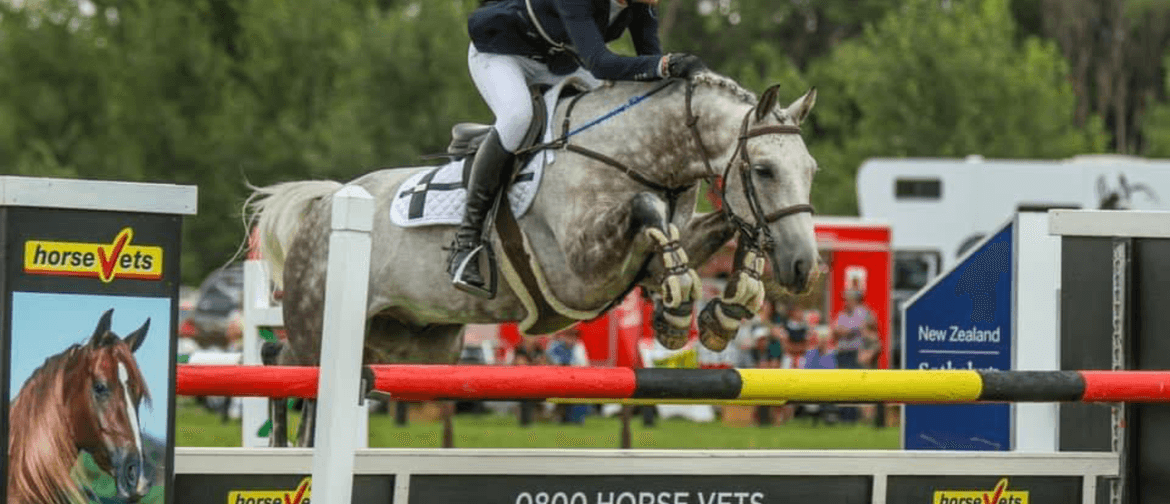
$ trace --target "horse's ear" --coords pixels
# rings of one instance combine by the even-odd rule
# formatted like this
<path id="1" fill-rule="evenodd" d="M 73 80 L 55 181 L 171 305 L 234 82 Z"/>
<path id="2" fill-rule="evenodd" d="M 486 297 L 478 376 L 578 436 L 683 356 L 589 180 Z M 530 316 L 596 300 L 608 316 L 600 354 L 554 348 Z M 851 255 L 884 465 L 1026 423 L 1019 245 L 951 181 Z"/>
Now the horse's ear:
<path id="1" fill-rule="evenodd" d="M 132 352 L 137 350 L 143 343 L 148 331 L 150 323 L 150 318 L 147 318 L 143 325 L 138 329 L 128 335 L 124 338 L 124 342 L 130 347 Z"/>
<path id="2" fill-rule="evenodd" d="M 96 347 L 100 346 L 103 340 L 103 336 L 110 331 L 111 325 L 111 321 L 113 309 L 111 308 L 102 315 L 99 320 L 90 341 L 90 345 Z"/>
<path id="3" fill-rule="evenodd" d="M 801 97 L 788 106 L 786 110 L 788 116 L 793 118 L 797 124 L 801 124 L 808 116 L 815 104 L 817 95 L 816 88 L 813 87 Z"/>
<path id="4" fill-rule="evenodd" d="M 755 122 L 761 122 L 768 114 L 772 112 L 776 105 L 780 87 L 779 83 L 766 89 L 762 94 L 755 109 Z"/>

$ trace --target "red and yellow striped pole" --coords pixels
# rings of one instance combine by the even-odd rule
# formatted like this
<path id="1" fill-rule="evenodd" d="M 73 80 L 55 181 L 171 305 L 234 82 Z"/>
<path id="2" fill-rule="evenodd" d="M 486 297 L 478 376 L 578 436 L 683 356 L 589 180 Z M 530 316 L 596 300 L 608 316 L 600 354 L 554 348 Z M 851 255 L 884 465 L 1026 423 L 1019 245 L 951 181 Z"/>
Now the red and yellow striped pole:
<path id="1" fill-rule="evenodd" d="M 791 370 L 769 369 L 646 369 L 536 366 L 375 365 L 364 371 L 373 388 L 400 400 L 440 400 L 597 399 L 665 400 L 676 402 L 733 401 L 738 405 L 753 402 L 884 402 L 911 403 L 1048 402 L 1170 402 L 1170 371 L 990 371 L 968 370 Z M 202 366 L 180 365 L 176 388 L 179 395 L 258 397 L 315 397 L 317 389 L 317 368 L 262 366 Z"/>

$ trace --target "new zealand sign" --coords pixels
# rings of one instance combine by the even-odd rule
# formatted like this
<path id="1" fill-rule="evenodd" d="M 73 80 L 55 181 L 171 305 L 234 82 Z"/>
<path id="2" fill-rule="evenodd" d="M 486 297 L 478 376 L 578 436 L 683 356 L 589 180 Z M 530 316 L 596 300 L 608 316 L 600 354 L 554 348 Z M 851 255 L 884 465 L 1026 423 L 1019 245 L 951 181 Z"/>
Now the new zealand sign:
<path id="1" fill-rule="evenodd" d="M 983 369 L 1006 370 L 1012 367 L 1012 333 L 1013 225 L 1008 223 L 906 304 L 903 321 L 905 361 L 906 369 Z M 969 450 L 991 450 L 1006 451 L 1011 449 L 1010 404 L 979 404 L 975 405 L 906 405 L 903 435 L 904 449 Z"/>

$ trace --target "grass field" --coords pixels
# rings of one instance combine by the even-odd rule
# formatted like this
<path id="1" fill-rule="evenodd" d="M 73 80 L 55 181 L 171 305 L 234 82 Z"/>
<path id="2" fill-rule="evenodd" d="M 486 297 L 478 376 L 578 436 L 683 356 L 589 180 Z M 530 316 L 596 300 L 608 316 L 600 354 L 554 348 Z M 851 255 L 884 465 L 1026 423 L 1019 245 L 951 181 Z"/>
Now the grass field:
<path id="1" fill-rule="evenodd" d="M 701 423 L 678 419 L 659 420 L 655 426 L 646 428 L 637 416 L 630 422 L 633 448 L 691 449 L 896 449 L 900 446 L 898 427 L 876 428 L 870 424 L 836 425 L 813 425 L 810 420 L 802 418 L 784 424 L 767 427 L 725 425 L 719 422 Z M 591 415 L 580 425 L 564 425 L 550 421 L 537 422 L 521 428 L 515 416 L 459 414 L 454 419 L 454 446 L 459 448 L 616 448 L 620 446 L 621 420 Z M 178 446 L 240 446 L 240 421 L 222 422 L 217 415 L 197 406 L 187 398 L 179 398 L 176 422 L 176 436 Z M 436 421 L 414 421 L 405 427 L 395 426 L 392 415 L 372 414 L 370 424 L 370 447 L 441 447 L 442 424 Z"/>

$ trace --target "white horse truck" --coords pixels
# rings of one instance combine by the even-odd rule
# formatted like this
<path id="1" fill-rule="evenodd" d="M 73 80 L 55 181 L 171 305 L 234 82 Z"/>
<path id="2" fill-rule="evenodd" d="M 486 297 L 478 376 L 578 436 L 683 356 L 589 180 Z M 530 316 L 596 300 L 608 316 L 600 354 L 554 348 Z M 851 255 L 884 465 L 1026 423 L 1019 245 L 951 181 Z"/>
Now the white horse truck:
<path id="1" fill-rule="evenodd" d="M 859 216 L 887 220 L 892 225 L 894 334 L 901 334 L 901 304 L 942 271 L 954 264 L 965 251 L 1019 210 L 1054 208 L 1170 210 L 1170 161 L 1111 155 L 1092 155 L 1060 160 L 985 159 L 978 155 L 960 159 L 926 158 L 873 158 L 862 164 L 856 178 Z"/>

